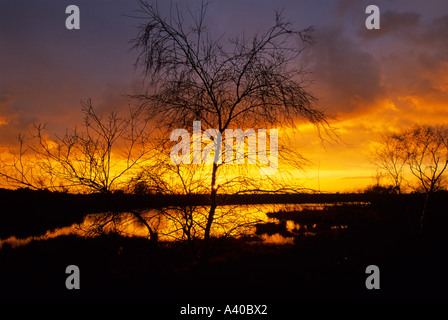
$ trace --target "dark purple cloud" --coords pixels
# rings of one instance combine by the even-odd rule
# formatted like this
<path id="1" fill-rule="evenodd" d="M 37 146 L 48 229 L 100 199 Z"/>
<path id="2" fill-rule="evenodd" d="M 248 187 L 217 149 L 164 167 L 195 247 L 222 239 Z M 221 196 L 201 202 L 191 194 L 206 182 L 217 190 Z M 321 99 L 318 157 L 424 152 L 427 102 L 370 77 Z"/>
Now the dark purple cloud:
<path id="1" fill-rule="evenodd" d="M 416 30 L 414 29 L 419 27 L 421 14 L 410 11 L 406 12 L 386 11 L 380 15 L 380 24 L 381 28 L 378 30 L 369 30 L 363 26 L 360 26 L 357 35 L 367 40 L 378 38 L 390 34 L 400 35 L 402 36 Z"/>
<path id="2" fill-rule="evenodd" d="M 320 100 L 321 106 L 330 112 L 345 117 L 367 112 L 387 98 L 399 102 L 402 97 L 418 93 L 440 104 L 446 97 L 446 88 L 443 84 L 448 54 L 448 16 L 443 16 L 446 2 L 437 0 L 425 1 L 375 1 L 381 10 L 381 31 L 373 34 L 364 29 L 365 9 L 369 1 L 333 0 L 313 1 L 229 0 L 212 2 L 209 9 L 209 25 L 217 34 L 230 36 L 244 32 L 249 36 L 253 33 L 268 28 L 273 22 L 273 9 L 282 9 L 287 20 L 291 20 L 298 29 L 312 25 L 316 26 L 315 45 L 308 53 L 304 62 L 309 63 L 314 83 L 313 90 Z M 80 100 L 92 98 L 94 104 L 103 112 L 127 107 L 127 100 L 123 98 L 122 93 L 145 91 L 138 70 L 133 69 L 136 53 L 131 51 L 129 42 L 137 33 L 136 25 L 144 21 L 128 17 L 137 14 L 137 1 L 111 0 L 57 0 L 50 1 L 0 0 L 0 116 L 3 141 L 36 121 L 48 123 L 49 127 L 60 131 L 80 120 Z M 81 30 L 69 30 L 65 29 L 65 8 L 71 4 L 79 5 L 81 13 Z M 185 3 L 194 9 L 201 1 L 181 1 L 180 8 L 185 9 Z M 162 10 L 169 11 L 170 1 L 158 1 Z"/>
<path id="3" fill-rule="evenodd" d="M 380 97 L 385 93 L 381 83 L 381 66 L 378 60 L 370 53 L 364 49 L 353 39 L 346 36 L 341 28 L 334 28 L 328 27 L 316 29 L 315 38 L 316 43 L 309 53 L 307 60 L 311 63 L 313 72 L 312 76 L 315 80 L 315 85 L 313 88 L 320 100 L 320 105 L 329 112 L 337 115 L 364 112 Z"/>

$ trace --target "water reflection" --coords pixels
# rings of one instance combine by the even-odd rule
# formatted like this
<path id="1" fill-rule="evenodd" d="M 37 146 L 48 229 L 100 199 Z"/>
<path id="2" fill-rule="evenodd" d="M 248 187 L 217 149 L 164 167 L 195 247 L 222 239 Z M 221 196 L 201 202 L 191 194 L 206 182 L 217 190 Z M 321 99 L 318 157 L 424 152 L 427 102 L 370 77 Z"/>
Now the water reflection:
<path id="1" fill-rule="evenodd" d="M 75 234 L 82 235 L 77 232 L 77 224 L 73 225 L 68 227 L 59 228 L 54 230 L 48 230 L 44 235 L 27 237 L 25 238 L 19 238 L 12 236 L 6 239 L 0 239 L 0 249 L 6 244 L 13 248 L 29 244 L 32 241 L 36 240 L 36 241 L 49 239 L 54 238 L 65 235 Z"/>
<path id="2" fill-rule="evenodd" d="M 270 235 L 266 234 L 262 234 L 261 237 L 264 243 L 277 244 L 283 245 L 288 244 L 293 244 L 295 238 L 293 237 L 286 237 L 281 235 L 277 233 Z"/>
<path id="3" fill-rule="evenodd" d="M 15 247 L 27 244 L 34 240 L 40 240 L 53 238 L 63 235 L 76 235 L 84 237 L 92 237 L 102 234 L 112 232 L 125 236 L 134 236 L 151 238 L 156 231 L 160 241 L 184 240 L 202 237 L 209 207 L 200 207 L 170 208 L 153 209 L 139 212 L 122 212 L 94 214 L 87 215 L 82 223 L 54 230 L 47 231 L 45 235 L 30 237 L 23 239 L 17 238 L 13 236 L 7 239 L 0 240 L 0 248 L 5 244 Z M 265 223 L 278 224 L 279 220 L 266 216 L 271 212 L 298 212 L 306 209 L 316 211 L 322 210 L 328 205 L 324 204 L 266 204 L 262 205 L 231 205 L 218 207 L 215 214 L 213 236 L 231 236 L 235 237 L 248 236 L 254 236 L 256 232 L 256 225 Z M 276 232 L 270 233 L 262 233 L 258 235 L 265 243 L 284 244 L 293 243 L 295 235 L 315 236 L 317 224 L 309 225 L 301 225 L 291 220 L 286 220 L 285 234 Z M 332 229 L 336 228 L 343 229 L 348 226 L 331 226 Z"/>

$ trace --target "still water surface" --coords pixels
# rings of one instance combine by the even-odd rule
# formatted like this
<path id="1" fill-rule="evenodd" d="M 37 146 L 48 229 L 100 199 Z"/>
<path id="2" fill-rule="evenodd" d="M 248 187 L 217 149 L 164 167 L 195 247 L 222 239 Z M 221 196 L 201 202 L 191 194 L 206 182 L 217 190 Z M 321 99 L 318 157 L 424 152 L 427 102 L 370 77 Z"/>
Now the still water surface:
<path id="1" fill-rule="evenodd" d="M 147 227 L 151 226 L 152 230 L 157 230 L 160 241 L 170 241 L 188 238 L 185 234 L 185 216 L 193 217 L 194 222 L 191 226 L 190 233 L 192 237 L 201 237 L 209 207 L 195 207 L 190 210 L 180 211 L 174 208 L 153 209 L 139 213 L 149 225 L 146 226 L 131 213 L 109 214 L 93 214 L 87 215 L 82 223 L 47 231 L 44 235 L 28 237 L 23 239 L 13 236 L 6 239 L 0 239 L 0 248 L 5 244 L 15 247 L 25 245 L 31 242 L 53 238 L 64 235 L 76 235 L 84 237 L 89 237 L 112 231 L 127 236 L 151 237 Z M 321 210 L 325 208 L 326 204 L 265 204 L 261 205 L 231 205 L 218 207 L 215 214 L 214 227 L 211 235 L 218 236 L 228 235 L 237 237 L 255 235 L 255 223 L 275 223 L 279 220 L 268 218 L 266 213 L 280 211 L 299 211 L 304 209 Z M 294 237 L 286 237 L 277 233 L 265 234 L 258 235 L 265 243 L 284 244 L 293 243 Z M 286 221 L 286 231 L 295 232 L 301 228 L 302 233 L 311 236 L 315 234 L 306 226 L 302 226 L 292 221 Z M 160 214 L 161 210 L 165 214 Z"/>

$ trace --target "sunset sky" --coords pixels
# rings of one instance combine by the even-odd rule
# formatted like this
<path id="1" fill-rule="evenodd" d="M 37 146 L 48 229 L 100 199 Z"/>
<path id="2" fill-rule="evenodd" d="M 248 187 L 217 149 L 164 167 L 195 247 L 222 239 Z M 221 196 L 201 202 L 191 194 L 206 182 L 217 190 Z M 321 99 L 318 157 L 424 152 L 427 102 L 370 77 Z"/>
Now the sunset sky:
<path id="1" fill-rule="evenodd" d="M 381 133 L 400 129 L 416 123 L 448 124 L 448 4 L 446 0 L 397 0 L 393 1 L 323 0 L 316 1 L 308 0 L 275 1 L 269 0 L 215 0 L 209 7 L 208 20 L 214 33 L 234 35 L 244 31 L 247 35 L 269 28 L 273 23 L 274 9 L 283 9 L 284 16 L 298 28 L 314 26 L 314 46 L 304 53 L 303 60 L 312 72 L 309 76 L 314 82 L 309 89 L 318 99 L 317 106 L 334 117 L 330 122 L 340 139 L 336 142 L 329 139 L 323 143 L 319 140 L 313 127 L 305 125 L 295 140 L 298 150 L 312 162 L 308 170 L 296 174 L 306 187 L 329 191 L 350 191 L 373 183 L 375 168 L 369 161 L 369 155 Z M 122 0 L 48 1 L 0 0 L 0 147 L 5 148 L 13 144 L 17 134 L 32 129 L 33 123 L 45 122 L 51 132 L 63 132 L 81 121 L 80 101 L 90 97 L 100 112 L 127 108 L 127 102 L 122 94 L 143 92 L 144 88 L 140 70 L 133 68 L 137 53 L 130 50 L 130 42 L 137 34 L 137 25 L 142 21 L 129 17 L 137 15 L 137 1 Z M 66 30 L 66 7 L 72 4 L 79 6 L 81 14 L 80 30 Z M 366 6 L 376 4 L 380 9 L 380 30 L 366 30 Z M 186 1 L 193 8 L 201 1 Z M 168 1 L 160 1 L 160 7 L 169 5 Z"/>

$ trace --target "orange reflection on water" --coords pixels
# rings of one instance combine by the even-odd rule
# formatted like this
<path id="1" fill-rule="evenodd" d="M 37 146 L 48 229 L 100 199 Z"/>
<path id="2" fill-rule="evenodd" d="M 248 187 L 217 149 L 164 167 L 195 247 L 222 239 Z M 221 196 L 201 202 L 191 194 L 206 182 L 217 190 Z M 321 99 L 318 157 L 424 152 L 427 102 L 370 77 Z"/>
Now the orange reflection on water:
<path id="1" fill-rule="evenodd" d="M 261 235 L 262 238 L 264 243 L 275 244 L 279 244 L 283 245 L 288 244 L 293 244 L 294 242 L 294 237 L 285 237 L 277 233 L 271 235 L 265 234 Z"/>
<path id="2" fill-rule="evenodd" d="M 12 236 L 6 239 L 0 240 L 0 248 L 6 244 L 14 248 L 19 246 L 26 245 L 33 241 L 44 240 L 66 235 L 75 235 L 83 237 L 91 237 L 113 232 L 125 236 L 130 236 L 150 238 L 150 233 L 147 227 L 142 222 L 137 220 L 133 214 L 124 212 L 112 217 L 110 213 L 87 215 L 82 223 L 47 231 L 44 235 L 19 238 Z M 325 206 L 322 204 L 265 204 L 261 205 L 232 205 L 217 207 L 215 215 L 215 223 L 211 234 L 216 237 L 227 236 L 239 237 L 255 235 L 255 223 L 277 223 L 278 219 L 270 218 L 265 213 L 280 211 L 299 211 L 305 209 L 320 210 Z M 140 213 L 150 227 L 158 233 L 158 238 L 162 241 L 185 240 L 186 238 L 180 221 L 182 212 L 175 208 L 163 208 L 164 215 L 155 209 Z M 277 244 L 293 244 L 295 235 L 301 234 L 307 236 L 315 235 L 316 224 L 309 226 L 299 224 L 289 220 L 286 223 L 286 231 L 293 236 L 285 236 L 278 233 L 270 234 L 261 234 L 260 237 L 264 243 Z M 205 224 L 209 207 L 195 207 L 194 212 L 194 218 L 199 227 L 191 234 L 196 238 L 203 238 L 203 227 L 199 226 Z M 104 224 L 101 228 L 97 226 Z"/>
<path id="3" fill-rule="evenodd" d="M 80 229 L 76 228 L 77 224 L 74 225 L 53 230 L 48 230 L 44 235 L 36 236 L 32 236 L 24 238 L 19 238 L 12 236 L 6 239 L 0 239 L 0 249 L 6 244 L 13 248 L 29 244 L 32 241 L 37 241 L 50 239 L 65 235 L 76 234 L 80 235 Z"/>

